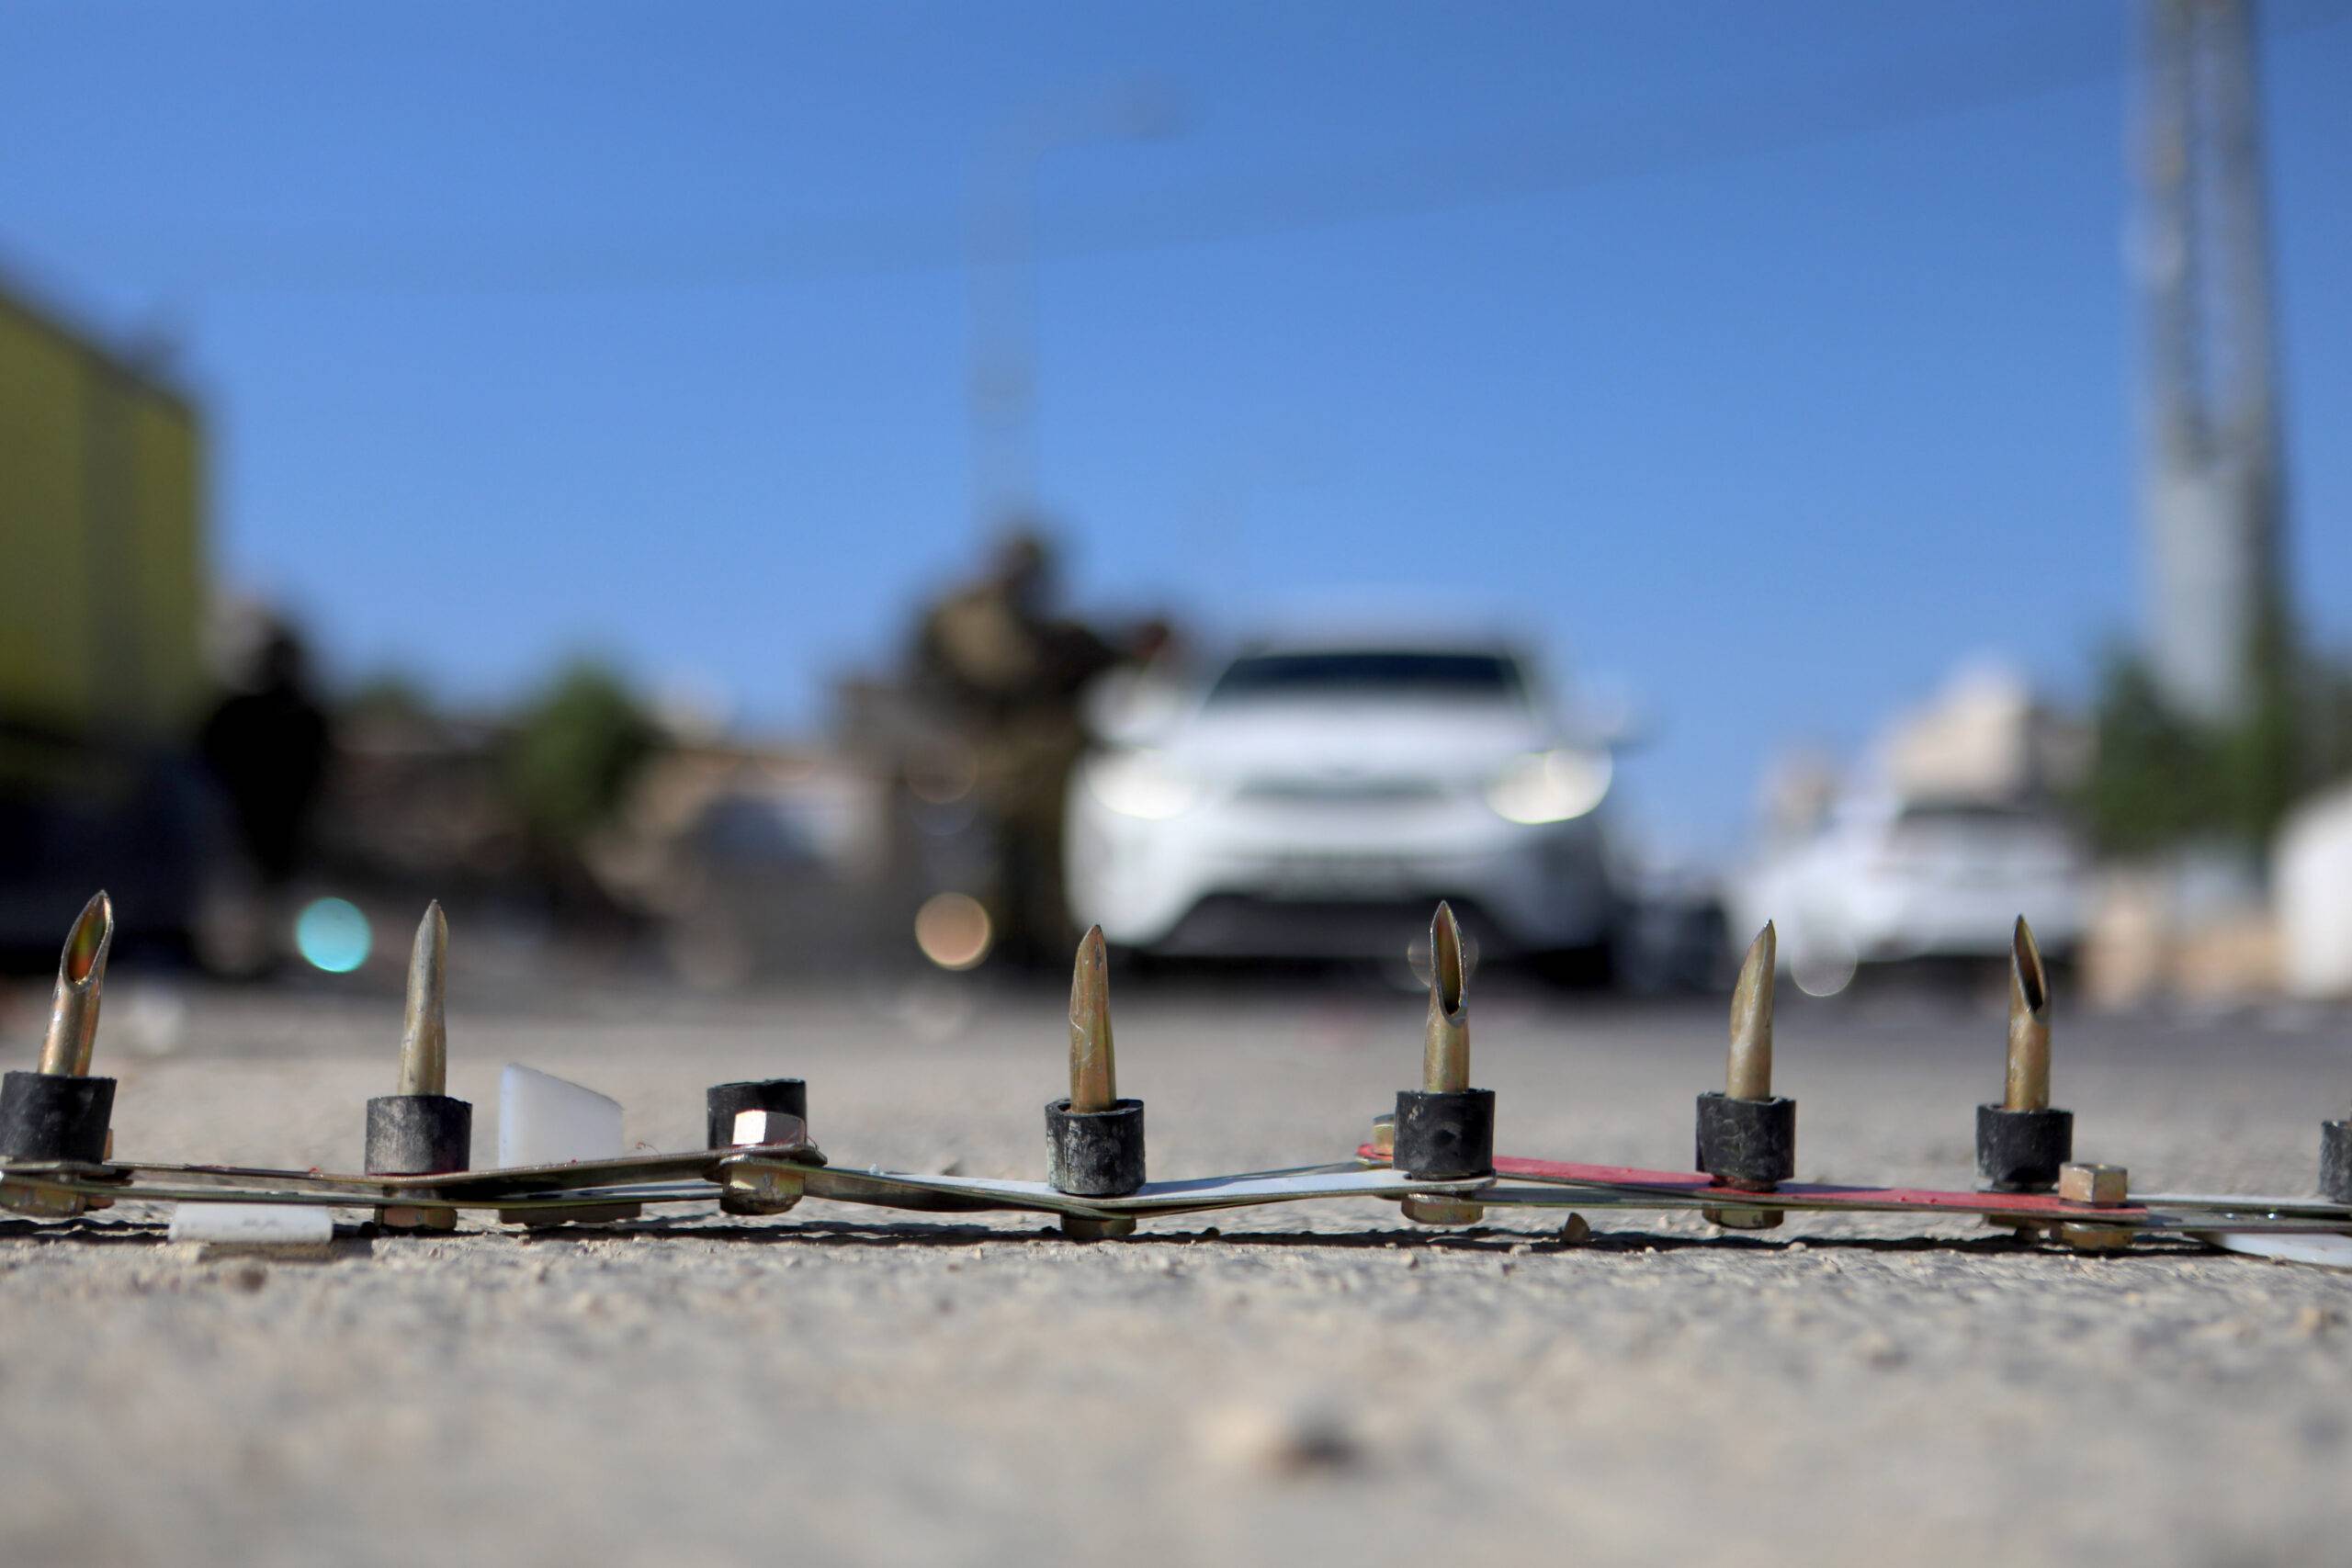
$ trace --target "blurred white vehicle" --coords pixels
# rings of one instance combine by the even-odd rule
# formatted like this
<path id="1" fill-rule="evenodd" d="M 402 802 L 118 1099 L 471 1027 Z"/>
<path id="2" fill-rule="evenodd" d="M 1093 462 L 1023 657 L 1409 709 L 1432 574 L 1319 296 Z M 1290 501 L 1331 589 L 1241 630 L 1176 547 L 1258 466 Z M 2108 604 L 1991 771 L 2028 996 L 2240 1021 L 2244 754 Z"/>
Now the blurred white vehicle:
<path id="1" fill-rule="evenodd" d="M 2085 853 L 2064 824 L 2042 811 L 1995 804 L 1860 796 L 1843 799 L 1827 813 L 1819 828 L 1770 853 L 1739 889 L 1731 937 L 1741 945 L 1769 918 L 1777 923 L 1780 961 L 1808 991 L 1840 989 L 1860 963 L 1926 958 L 1995 958 L 2007 954 L 2014 919 L 2025 914 L 2046 957 L 2063 961 L 2079 943 L 2086 919 Z"/>
<path id="2" fill-rule="evenodd" d="M 1200 692 L 1165 707 L 1125 744 L 1091 755 L 1075 773 L 1068 801 L 1068 897 L 1080 923 L 1099 923 L 1113 942 L 1168 954 L 1399 958 L 1426 930 L 1435 900 L 1447 897 L 1487 953 L 1598 955 L 1605 952 L 1619 913 L 1603 823 L 1613 768 L 1608 749 L 1566 732 L 1524 660 L 1493 642 L 1396 640 L 1261 643 L 1235 657 Z"/>

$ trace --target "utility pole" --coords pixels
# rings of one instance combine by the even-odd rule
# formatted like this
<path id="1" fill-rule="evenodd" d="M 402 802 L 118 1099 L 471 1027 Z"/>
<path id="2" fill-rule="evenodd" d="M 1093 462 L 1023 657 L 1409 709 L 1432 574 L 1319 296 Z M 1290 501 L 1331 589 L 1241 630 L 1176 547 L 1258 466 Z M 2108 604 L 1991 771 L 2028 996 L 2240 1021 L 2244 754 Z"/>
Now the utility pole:
<path id="1" fill-rule="evenodd" d="M 1171 135 L 1180 124 L 1174 102 L 1147 84 L 1128 84 L 1097 99 L 1033 112 L 1003 124 L 982 146 L 972 176 L 968 235 L 971 348 L 970 423 L 972 506 L 975 521 L 985 531 L 1033 509 L 1036 497 L 1035 375 L 1036 299 L 1035 209 L 1038 169 L 1049 153 L 1095 143 L 1149 141 Z"/>
<path id="2" fill-rule="evenodd" d="M 2254 46 L 2253 0 L 2147 0 L 2146 73 L 2140 134 L 2147 414 L 2143 504 L 2149 552 L 2148 660 L 2161 691 L 2181 716 L 2219 728 L 2280 712 L 2290 681 L 2291 634 L 2282 556 L 2283 506 L 2268 238 Z"/>

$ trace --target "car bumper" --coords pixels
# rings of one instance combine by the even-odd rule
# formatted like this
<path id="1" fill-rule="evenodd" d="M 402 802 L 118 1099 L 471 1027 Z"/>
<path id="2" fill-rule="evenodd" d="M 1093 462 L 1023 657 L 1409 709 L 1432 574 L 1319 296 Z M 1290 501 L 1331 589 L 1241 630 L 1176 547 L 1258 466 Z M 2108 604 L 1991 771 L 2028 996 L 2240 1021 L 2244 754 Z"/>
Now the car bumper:
<path id="1" fill-rule="evenodd" d="M 1396 957 L 1428 928 L 1430 908 L 1440 897 L 1454 901 L 1468 931 L 1489 955 L 1577 948 L 1602 942 L 1612 930 L 1616 902 L 1603 852 L 1603 829 L 1594 816 L 1541 827 L 1510 824 L 1476 801 L 1450 801 L 1409 811 L 1363 810 L 1339 806 L 1221 805 L 1159 823 L 1119 817 L 1080 795 L 1073 799 L 1068 852 L 1071 912 L 1116 942 L 1164 953 L 1204 955 Z"/>
<path id="2" fill-rule="evenodd" d="M 1996 958 L 2008 953 L 2016 919 L 2022 912 L 2032 926 L 2040 949 L 2052 959 L 2070 955 L 2079 942 L 2085 924 L 2083 899 L 2071 884 L 2038 880 L 1977 887 L 1948 886 L 1873 889 L 1856 900 L 1848 925 L 1856 955 L 1865 961 L 1894 961 L 1919 958 Z"/>

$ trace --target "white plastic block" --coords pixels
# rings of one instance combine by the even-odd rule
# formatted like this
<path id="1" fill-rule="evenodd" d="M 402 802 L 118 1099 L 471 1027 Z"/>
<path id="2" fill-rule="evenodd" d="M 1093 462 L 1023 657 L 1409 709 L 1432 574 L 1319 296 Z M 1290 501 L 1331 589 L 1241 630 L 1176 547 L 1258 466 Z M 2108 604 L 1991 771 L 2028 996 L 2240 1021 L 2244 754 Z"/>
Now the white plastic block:
<path id="1" fill-rule="evenodd" d="M 2291 1233 L 2277 1234 L 2218 1231 L 2194 1233 L 2199 1238 L 2228 1250 L 2287 1262 L 2297 1262 L 2342 1269 L 2352 1269 L 2352 1236 L 2331 1233 Z"/>
<path id="2" fill-rule="evenodd" d="M 214 1202 L 182 1202 L 175 1205 L 167 1233 L 171 1241 L 255 1246 L 319 1247 L 333 1240 L 333 1219 L 327 1208 L 283 1204 Z"/>
<path id="3" fill-rule="evenodd" d="M 2317 999 L 2352 998 L 2352 786 L 2312 798 L 2297 808 L 2281 827 L 2274 850 L 2272 884 L 2282 943 L 2286 984 L 2292 995 Z"/>
<path id="4" fill-rule="evenodd" d="M 571 1082 L 512 1063 L 504 1067 L 500 1085 L 498 1165 L 502 1168 L 530 1167 L 615 1158 L 624 1154 L 622 1107 L 616 1100 Z"/>

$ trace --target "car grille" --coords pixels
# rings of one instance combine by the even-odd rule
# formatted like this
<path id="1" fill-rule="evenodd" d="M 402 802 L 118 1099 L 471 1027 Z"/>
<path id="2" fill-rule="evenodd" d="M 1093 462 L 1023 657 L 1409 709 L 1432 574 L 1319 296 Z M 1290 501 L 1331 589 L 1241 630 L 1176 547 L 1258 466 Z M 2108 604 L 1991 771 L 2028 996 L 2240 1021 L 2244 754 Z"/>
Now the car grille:
<path id="1" fill-rule="evenodd" d="M 1449 791 L 1442 784 L 1426 779 L 1330 779 L 1271 778 L 1248 781 L 1237 793 L 1239 799 L 1251 802 L 1326 805 L 1402 805 L 1432 803 L 1445 799 Z"/>

